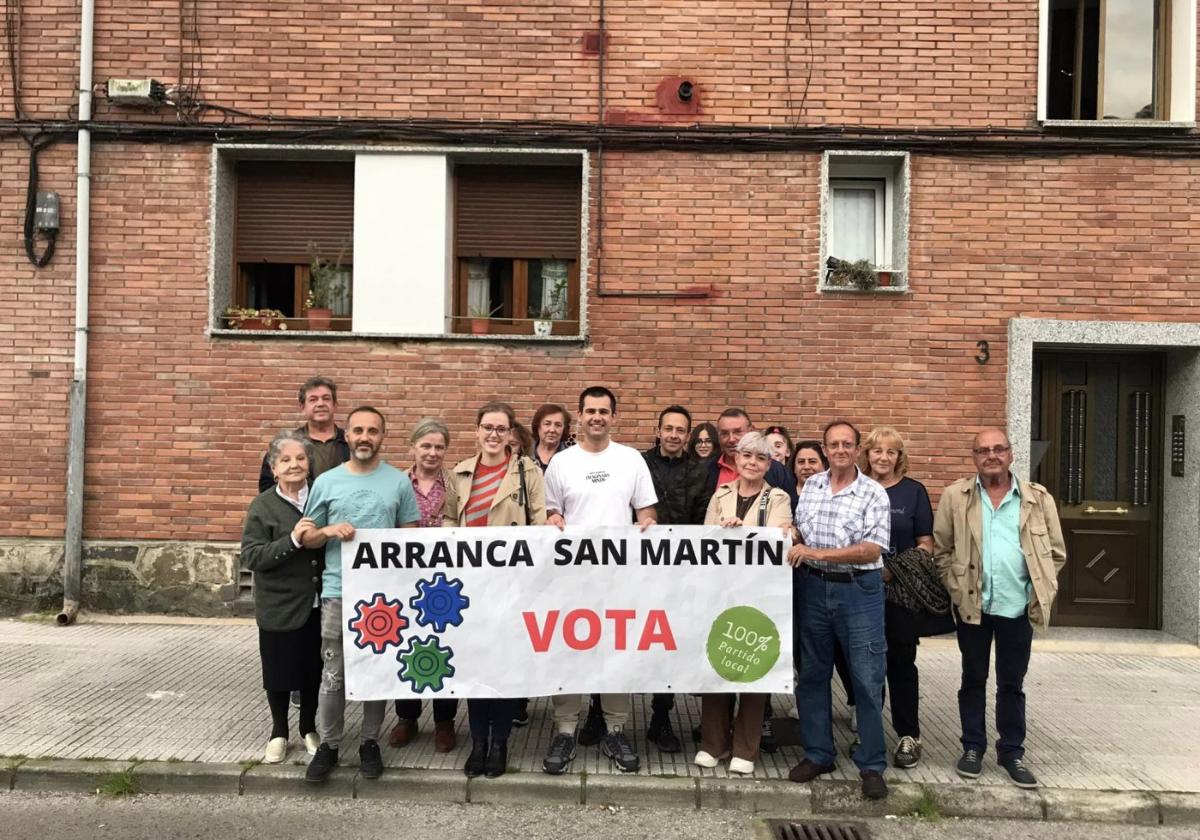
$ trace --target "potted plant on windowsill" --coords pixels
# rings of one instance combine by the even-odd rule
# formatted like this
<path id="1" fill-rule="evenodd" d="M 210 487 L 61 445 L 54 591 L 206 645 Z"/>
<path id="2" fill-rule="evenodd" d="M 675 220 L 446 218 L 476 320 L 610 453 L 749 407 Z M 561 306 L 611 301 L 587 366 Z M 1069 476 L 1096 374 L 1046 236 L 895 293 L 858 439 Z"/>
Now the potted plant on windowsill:
<path id="1" fill-rule="evenodd" d="M 335 260 L 331 262 L 321 257 L 315 243 L 308 243 L 311 256 L 309 289 L 305 302 L 305 311 L 308 329 L 319 331 L 329 330 L 333 315 L 332 304 L 342 298 L 347 290 L 347 278 L 342 263 L 346 248 L 344 243 Z"/>
<path id="2" fill-rule="evenodd" d="M 229 329 L 253 331 L 286 330 L 288 325 L 284 322 L 285 315 L 280 311 L 275 309 L 255 309 L 230 306 L 223 313 Z"/>
<path id="3" fill-rule="evenodd" d="M 488 334 L 490 331 L 490 318 L 500 311 L 498 306 L 495 310 L 490 310 L 486 307 L 475 306 L 470 309 L 469 318 L 471 334 L 477 335 Z"/>
<path id="4" fill-rule="evenodd" d="M 825 262 L 828 270 L 826 277 L 826 285 L 836 287 L 854 287 L 861 291 L 869 291 L 879 285 L 879 278 L 876 268 L 867 260 L 863 259 L 852 262 L 831 257 Z"/>

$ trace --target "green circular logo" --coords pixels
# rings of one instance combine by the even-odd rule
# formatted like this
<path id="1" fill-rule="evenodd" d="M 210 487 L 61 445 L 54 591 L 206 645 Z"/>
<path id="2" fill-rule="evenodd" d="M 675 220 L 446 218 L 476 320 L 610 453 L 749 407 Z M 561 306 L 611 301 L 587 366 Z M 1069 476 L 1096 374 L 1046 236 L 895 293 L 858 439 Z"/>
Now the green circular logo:
<path id="1" fill-rule="evenodd" d="M 780 638 L 775 624 L 766 614 L 751 606 L 736 606 L 723 611 L 712 624 L 706 646 L 707 656 L 716 673 L 724 679 L 735 682 L 752 682 L 765 677 L 777 661 L 780 654 Z"/>

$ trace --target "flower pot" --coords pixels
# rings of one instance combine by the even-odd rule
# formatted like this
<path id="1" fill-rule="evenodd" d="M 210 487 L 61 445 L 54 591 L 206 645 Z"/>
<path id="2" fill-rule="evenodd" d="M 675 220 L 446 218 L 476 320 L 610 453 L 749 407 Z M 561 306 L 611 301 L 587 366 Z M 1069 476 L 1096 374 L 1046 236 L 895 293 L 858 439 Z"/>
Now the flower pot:
<path id="1" fill-rule="evenodd" d="M 487 334 L 489 331 L 489 319 L 485 318 L 471 318 L 470 321 L 471 334 L 478 335 Z"/>
<path id="2" fill-rule="evenodd" d="M 553 320 L 536 319 L 533 323 L 534 335 L 538 337 L 548 337 L 552 335 L 553 327 Z"/>
<path id="3" fill-rule="evenodd" d="M 309 330 L 320 331 L 326 331 L 331 328 L 332 312 L 331 308 L 308 308 L 306 312 L 307 326 Z"/>
<path id="4" fill-rule="evenodd" d="M 878 286 L 883 287 L 891 286 L 892 280 L 892 271 L 877 271 L 877 280 Z"/>
<path id="5" fill-rule="evenodd" d="M 266 319 L 259 317 L 246 317 L 233 322 L 237 329 L 257 331 L 264 331 L 268 329 L 268 325 Z"/>

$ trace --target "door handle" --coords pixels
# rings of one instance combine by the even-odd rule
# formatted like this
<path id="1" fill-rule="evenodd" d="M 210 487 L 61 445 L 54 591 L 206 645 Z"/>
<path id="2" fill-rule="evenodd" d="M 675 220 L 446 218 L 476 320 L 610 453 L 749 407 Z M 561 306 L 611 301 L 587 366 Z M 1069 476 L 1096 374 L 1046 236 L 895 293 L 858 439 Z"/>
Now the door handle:
<path id="1" fill-rule="evenodd" d="M 1111 509 L 1099 509 L 1093 506 L 1089 506 L 1083 510 L 1083 514 L 1109 514 L 1124 515 L 1130 512 L 1129 510 L 1121 506 Z"/>

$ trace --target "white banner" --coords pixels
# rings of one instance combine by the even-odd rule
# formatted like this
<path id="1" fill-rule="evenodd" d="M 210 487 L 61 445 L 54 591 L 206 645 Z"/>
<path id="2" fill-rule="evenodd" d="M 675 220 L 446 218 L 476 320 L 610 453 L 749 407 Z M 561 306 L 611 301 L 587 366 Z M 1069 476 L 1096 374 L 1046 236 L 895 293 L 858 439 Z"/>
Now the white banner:
<path id="1" fill-rule="evenodd" d="M 558 694 L 621 693 L 791 692 L 793 683 L 791 572 L 785 561 L 790 542 L 780 528 L 653 527 L 642 533 L 635 527 L 523 527 L 363 530 L 342 546 L 343 637 L 347 698 L 359 700 L 423 697 L 532 697 Z"/>

